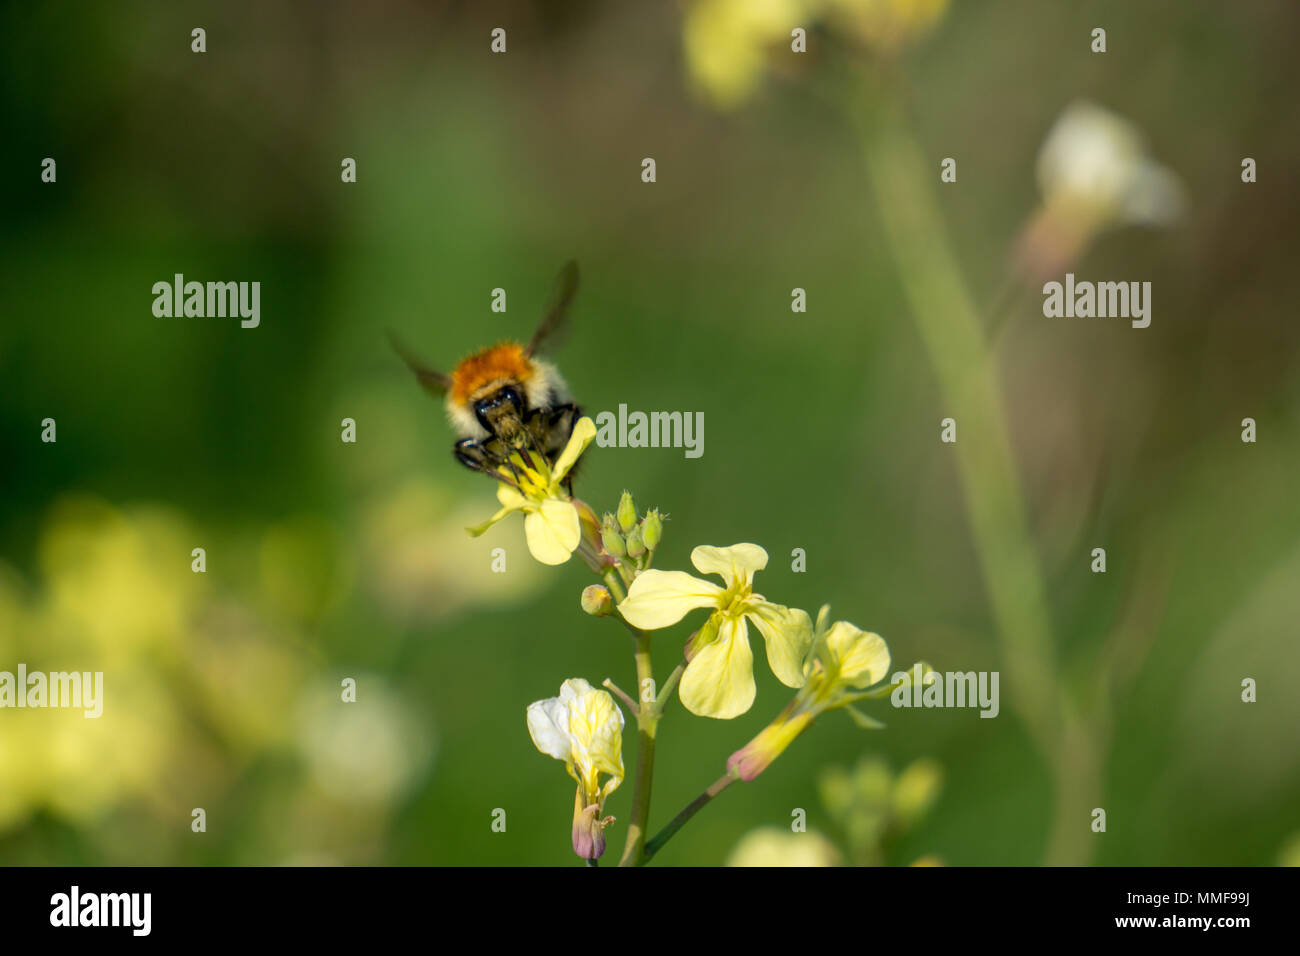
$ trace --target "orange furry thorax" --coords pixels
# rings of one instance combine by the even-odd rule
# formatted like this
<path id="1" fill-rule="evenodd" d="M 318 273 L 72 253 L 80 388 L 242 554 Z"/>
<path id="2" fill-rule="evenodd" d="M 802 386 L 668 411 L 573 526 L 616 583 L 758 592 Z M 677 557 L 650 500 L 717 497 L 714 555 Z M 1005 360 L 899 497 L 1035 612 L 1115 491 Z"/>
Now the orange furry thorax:
<path id="1" fill-rule="evenodd" d="M 508 381 L 526 383 L 534 373 L 533 363 L 525 353 L 524 346 L 516 342 L 507 341 L 484 349 L 462 360 L 453 370 L 450 397 L 454 403 L 466 405 L 476 393 L 494 383 Z"/>

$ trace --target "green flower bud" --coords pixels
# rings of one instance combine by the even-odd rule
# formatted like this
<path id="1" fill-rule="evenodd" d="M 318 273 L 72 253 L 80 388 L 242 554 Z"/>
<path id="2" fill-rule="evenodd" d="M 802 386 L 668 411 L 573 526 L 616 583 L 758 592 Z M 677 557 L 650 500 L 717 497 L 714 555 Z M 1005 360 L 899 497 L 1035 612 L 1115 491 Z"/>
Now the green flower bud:
<path id="1" fill-rule="evenodd" d="M 618 532 L 619 530 L 617 519 L 613 513 L 604 513 L 602 520 L 602 526 L 603 528 L 611 531 Z"/>
<path id="2" fill-rule="evenodd" d="M 641 532 L 642 540 L 648 550 L 652 551 L 656 549 L 662 540 L 662 520 L 658 510 L 652 510 L 646 514 L 642 523 Z"/>
<path id="3" fill-rule="evenodd" d="M 617 510 L 617 517 L 620 528 L 624 533 L 630 532 L 637 522 L 636 509 L 632 496 L 629 492 L 623 491 Z"/>
<path id="4" fill-rule="evenodd" d="M 601 533 L 602 545 L 606 553 L 616 558 L 621 558 L 627 553 L 623 537 L 615 530 L 604 528 Z"/>
<path id="5" fill-rule="evenodd" d="M 610 593 L 603 585 L 593 584 L 584 589 L 581 596 L 581 606 L 584 612 L 592 616 L 601 617 L 610 615 L 613 610 L 613 601 Z"/>
<path id="6" fill-rule="evenodd" d="M 633 558 L 638 558 L 645 554 L 647 550 L 643 540 L 641 528 L 636 527 L 627 535 L 626 540 L 627 554 Z"/>

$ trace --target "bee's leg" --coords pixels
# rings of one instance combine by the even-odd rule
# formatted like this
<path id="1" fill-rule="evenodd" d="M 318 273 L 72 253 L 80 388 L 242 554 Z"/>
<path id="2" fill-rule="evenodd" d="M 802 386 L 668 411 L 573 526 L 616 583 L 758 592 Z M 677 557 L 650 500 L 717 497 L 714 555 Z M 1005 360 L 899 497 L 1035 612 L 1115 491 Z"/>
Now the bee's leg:
<path id="1" fill-rule="evenodd" d="M 571 438 L 574 426 L 581 417 L 581 409 L 575 404 L 569 403 L 556 406 L 546 412 L 547 420 L 545 432 L 547 444 L 547 456 L 552 461 L 557 459 Z M 572 485 L 580 460 L 571 467 L 562 483 L 571 495 Z"/>
<path id="2" fill-rule="evenodd" d="M 546 454 L 553 460 L 558 457 L 570 439 L 574 426 L 581 416 L 581 409 L 575 404 L 569 403 L 555 406 L 543 412 L 546 418 L 544 433 L 546 444 Z"/>
<path id="3" fill-rule="evenodd" d="M 509 467 L 514 476 L 516 488 L 519 483 L 519 474 L 513 463 L 509 459 L 490 447 L 490 442 L 483 442 L 470 438 L 464 438 L 454 444 L 453 453 L 460 463 L 470 469 L 487 475 L 501 481 L 508 481 L 498 470 L 503 464 Z"/>

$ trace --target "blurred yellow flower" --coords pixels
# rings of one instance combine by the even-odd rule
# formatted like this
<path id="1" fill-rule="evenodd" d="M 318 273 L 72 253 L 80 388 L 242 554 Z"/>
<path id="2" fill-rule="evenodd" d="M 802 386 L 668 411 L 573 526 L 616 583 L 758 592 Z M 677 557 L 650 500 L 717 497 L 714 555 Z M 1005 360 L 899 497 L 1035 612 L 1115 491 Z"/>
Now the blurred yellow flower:
<path id="1" fill-rule="evenodd" d="M 557 697 L 536 701 L 528 706 L 526 716 L 529 733 L 538 751 L 564 762 L 569 775 L 577 782 L 572 840 L 575 853 L 586 859 L 596 859 L 604 853 L 605 843 L 603 831 L 614 819 L 601 817 L 603 802 L 622 782 L 624 775 L 621 747 L 624 718 L 609 692 L 594 688 L 585 679 L 575 678 L 564 681 Z M 602 786 L 600 780 L 602 774 L 608 777 Z"/>
<path id="2" fill-rule="evenodd" d="M 725 548 L 701 546 L 694 549 L 690 560 L 699 572 L 722 576 L 726 587 L 677 571 L 644 570 L 633 582 L 618 610 L 632 626 L 651 631 L 675 624 L 693 609 L 710 608 L 714 611 L 687 648 L 688 663 L 679 686 L 679 695 L 686 708 L 697 715 L 728 719 L 744 713 L 751 707 L 756 693 L 747 622 L 752 622 L 764 637 L 769 665 L 776 677 L 789 687 L 799 687 L 805 679 L 800 665 L 812 639 L 811 622 L 806 612 L 774 604 L 752 590 L 753 573 L 766 568 L 768 554 L 756 544 L 744 543 Z"/>
<path id="3" fill-rule="evenodd" d="M 880 55 L 890 55 L 925 35 L 944 16 L 949 0 L 699 0 L 688 7 L 682 29 L 687 72 L 693 88 L 716 109 L 727 110 L 736 108 L 752 97 L 780 53 L 794 53 L 795 29 L 803 29 L 805 39 L 817 24 L 824 24 L 839 36 Z"/>
<path id="4" fill-rule="evenodd" d="M 683 37 L 687 70 L 693 85 L 712 105 L 720 109 L 733 109 L 752 96 L 766 71 L 769 51 L 776 44 L 789 42 L 793 28 L 811 25 L 800 20 L 819 5 L 818 0 L 702 0 L 689 6 L 685 16 Z"/>
<path id="5" fill-rule="evenodd" d="M 820 775 L 818 782 L 820 795 L 829 815 L 844 832 L 853 862 L 865 865 L 877 865 L 883 862 L 886 841 L 916 827 L 936 801 L 942 788 L 943 772 L 937 762 L 929 759 L 916 760 L 896 776 L 881 757 L 863 757 L 851 770 L 839 766 L 829 768 Z M 925 865 L 921 860 L 912 865 Z"/>
<path id="6" fill-rule="evenodd" d="M 828 867 L 840 865 L 841 857 L 839 851 L 827 838 L 815 831 L 797 833 L 775 827 L 760 827 L 746 833 L 732 850 L 726 861 L 728 867 Z"/>
<path id="7" fill-rule="evenodd" d="M 497 495 L 502 508 L 482 525 L 468 529 L 471 536 L 478 536 L 513 512 L 525 513 L 525 533 L 530 553 L 542 564 L 556 565 L 565 563 L 582 542 L 582 531 L 578 508 L 562 485 L 562 481 L 598 432 L 590 417 L 583 417 L 576 424 L 566 446 L 552 467 L 542 456 L 525 451 L 512 453 L 510 457 L 511 466 L 502 466 L 498 470 L 507 483 L 498 484 Z"/>
<path id="8" fill-rule="evenodd" d="M 824 0 L 829 21 L 841 32 L 858 41 L 876 53 L 891 53 L 927 34 L 944 16 L 948 7 L 948 0 Z"/>

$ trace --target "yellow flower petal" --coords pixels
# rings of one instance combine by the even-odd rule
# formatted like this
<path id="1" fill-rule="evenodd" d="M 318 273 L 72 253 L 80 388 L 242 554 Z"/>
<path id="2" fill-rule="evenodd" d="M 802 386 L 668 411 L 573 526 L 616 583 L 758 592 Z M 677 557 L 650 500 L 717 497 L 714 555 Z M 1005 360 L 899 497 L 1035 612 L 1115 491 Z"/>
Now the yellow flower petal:
<path id="1" fill-rule="evenodd" d="M 525 535 L 530 552 L 538 562 L 550 565 L 564 564 L 581 542 L 580 522 L 576 507 L 567 500 L 549 499 L 541 503 L 539 509 L 530 511 L 525 518 Z"/>
<path id="2" fill-rule="evenodd" d="M 488 529 L 517 509 L 509 507 L 503 507 L 483 524 L 465 529 L 469 535 L 473 537 L 478 537 L 485 533 Z"/>
<path id="3" fill-rule="evenodd" d="M 753 705 L 756 690 L 753 675 L 753 658 L 744 617 L 736 619 L 723 619 L 718 639 L 697 652 L 685 669 L 680 684 L 679 695 L 685 707 L 697 715 L 729 720 L 744 713 Z"/>
<path id="4" fill-rule="evenodd" d="M 620 749 L 624 724 L 623 715 L 608 692 L 593 689 L 574 700 L 569 709 L 569 731 L 576 763 L 589 775 L 593 786 L 598 773 L 608 774 L 612 779 L 601 792 L 606 795 L 620 784 L 625 773 Z"/>
<path id="5" fill-rule="evenodd" d="M 702 573 L 714 573 L 723 576 L 729 586 L 739 581 L 751 581 L 753 573 L 765 568 L 768 561 L 768 555 L 762 547 L 751 543 L 743 543 L 724 548 L 709 546 L 698 546 L 692 551 L 691 562 Z"/>
<path id="6" fill-rule="evenodd" d="M 860 688 L 868 687 L 884 679 L 889 672 L 891 657 L 887 644 L 880 635 L 862 630 L 847 622 L 841 621 L 833 625 L 826 638 L 827 647 L 839 664 L 839 679 L 846 684 Z"/>
<path id="7" fill-rule="evenodd" d="M 641 572 L 629 588 L 627 598 L 617 606 L 626 621 L 636 627 L 647 630 L 663 628 L 676 623 L 693 609 L 716 606 L 724 590 L 714 583 L 702 580 L 680 571 L 664 571 L 651 569 Z"/>
<path id="8" fill-rule="evenodd" d="M 510 485 L 499 483 L 497 487 L 497 497 L 502 506 L 510 511 L 525 510 L 529 503 L 527 498 Z"/>
<path id="9" fill-rule="evenodd" d="M 597 434 L 597 429 L 591 418 L 583 417 L 575 425 L 566 446 L 556 461 L 552 477 L 553 484 L 558 484 L 567 474 L 580 456 Z"/>
<path id="10" fill-rule="evenodd" d="M 763 601 L 755 603 L 747 613 L 765 639 L 768 663 L 776 677 L 788 687 L 801 687 L 805 681 L 803 662 L 812 641 L 812 624 L 809 615 L 801 610 L 789 608 Z"/>

